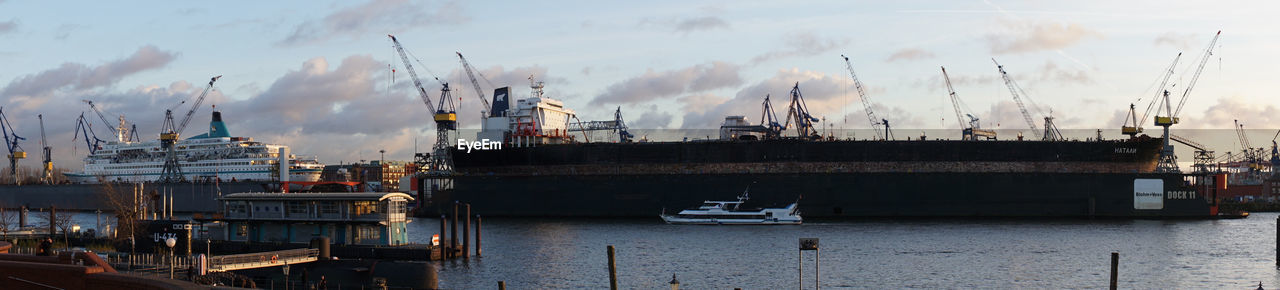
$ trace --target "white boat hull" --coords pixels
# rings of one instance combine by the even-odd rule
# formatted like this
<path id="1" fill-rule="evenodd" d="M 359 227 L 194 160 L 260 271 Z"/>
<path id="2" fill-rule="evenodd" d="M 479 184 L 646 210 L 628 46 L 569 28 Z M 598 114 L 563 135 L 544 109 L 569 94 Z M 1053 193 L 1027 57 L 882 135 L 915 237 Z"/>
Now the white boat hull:
<path id="1" fill-rule="evenodd" d="M 757 218 L 731 219 L 709 218 L 684 218 L 668 215 L 659 215 L 666 223 L 671 224 L 700 225 L 795 225 L 802 224 L 802 220 L 800 217 L 776 218 L 769 218 L 761 219 Z"/>

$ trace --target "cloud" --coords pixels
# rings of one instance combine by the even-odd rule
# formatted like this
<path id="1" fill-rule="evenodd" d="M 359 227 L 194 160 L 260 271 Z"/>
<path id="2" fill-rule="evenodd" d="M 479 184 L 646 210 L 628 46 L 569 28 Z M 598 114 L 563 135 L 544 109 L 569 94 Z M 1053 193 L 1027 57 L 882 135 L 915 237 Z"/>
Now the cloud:
<path id="1" fill-rule="evenodd" d="M 292 33 L 277 44 L 284 45 L 294 45 L 325 41 L 337 37 L 345 37 L 354 38 L 371 33 L 396 32 L 418 27 L 459 24 L 469 21 L 461 5 L 455 2 L 446 2 L 430 7 L 421 2 L 402 0 L 373 0 L 362 5 L 346 8 L 330 14 L 319 20 L 307 21 L 298 25 Z"/>
<path id="2" fill-rule="evenodd" d="M 1037 80 L 1044 81 L 1055 82 L 1063 85 L 1072 84 L 1088 84 L 1093 82 L 1087 71 L 1060 67 L 1055 63 L 1048 60 L 1038 71 L 1039 75 Z"/>
<path id="3" fill-rule="evenodd" d="M 140 48 L 128 57 L 118 60 L 91 67 L 87 65 L 78 63 L 65 63 L 56 68 L 43 71 L 39 73 L 19 77 L 11 82 L 0 92 L 0 96 L 7 97 L 35 97 L 47 95 L 57 90 L 67 89 L 76 90 L 85 90 L 113 85 L 125 77 L 139 72 L 161 68 L 173 61 L 177 57 L 176 53 L 161 50 L 154 46 L 145 46 Z"/>
<path id="4" fill-rule="evenodd" d="M 913 48 L 907 48 L 895 52 L 886 59 L 885 62 L 893 62 L 901 60 L 903 61 L 912 60 L 928 59 L 936 57 L 933 53 L 919 49 Z"/>
<path id="5" fill-rule="evenodd" d="M 1167 32 L 1154 39 L 1153 45 L 1157 46 L 1166 45 L 1182 50 L 1190 50 L 1193 48 L 1193 44 L 1195 40 L 1195 34 L 1182 34 L 1174 32 Z"/>
<path id="6" fill-rule="evenodd" d="M 752 58 L 750 63 L 755 64 L 766 61 L 792 57 L 798 57 L 818 55 L 832 50 L 849 42 L 849 39 L 833 39 L 825 38 L 810 32 L 788 34 L 783 41 L 788 45 L 784 48 L 768 52 Z"/>
<path id="7" fill-rule="evenodd" d="M 0 34 L 3 34 L 11 32 L 15 30 L 16 30 L 18 24 L 16 19 L 11 19 L 10 21 L 0 22 Z"/>
<path id="8" fill-rule="evenodd" d="M 668 127 L 674 119 L 674 115 L 669 112 L 660 111 L 655 105 L 651 105 L 650 108 L 633 121 L 628 121 L 627 124 L 629 128 L 642 129 L 664 129 Z"/>
<path id="9" fill-rule="evenodd" d="M 992 54 L 1022 53 L 1051 50 L 1056 50 L 1068 47 L 1090 38 L 1102 38 L 1102 34 L 1092 29 L 1077 24 L 1067 23 L 1045 23 L 1029 21 L 1002 21 L 1003 26 L 1009 31 L 1002 33 L 988 34 L 985 39 Z"/>
<path id="10" fill-rule="evenodd" d="M 686 18 L 677 21 L 674 26 L 674 30 L 678 32 L 685 32 L 685 33 L 703 30 L 711 30 L 719 28 L 725 29 L 729 28 L 729 24 L 720 18 L 712 16 L 704 16 L 700 17 Z"/>
<path id="11" fill-rule="evenodd" d="M 64 40 L 68 38 L 72 32 L 85 28 L 87 26 L 75 24 L 61 24 L 56 30 L 54 34 L 54 38 L 58 40 Z"/>
<path id="12" fill-rule="evenodd" d="M 1195 128 L 1234 128 L 1234 121 L 1239 120 L 1247 129 L 1280 128 L 1280 109 L 1270 104 L 1265 105 L 1254 103 L 1249 103 L 1239 97 L 1227 97 L 1218 99 L 1216 104 L 1205 108 L 1202 116 L 1198 118 L 1183 116 L 1182 124 L 1194 124 Z"/>
<path id="13" fill-rule="evenodd" d="M 636 26 L 639 27 L 655 27 L 665 29 L 669 29 L 673 32 L 678 32 L 684 34 L 701 31 L 706 31 L 718 29 L 730 29 L 729 23 L 719 17 L 713 16 L 702 16 L 676 17 L 672 17 L 645 17 L 640 19 Z"/>
<path id="14" fill-rule="evenodd" d="M 729 63 L 716 61 L 709 63 L 700 64 L 681 69 L 659 72 L 650 70 L 643 74 L 608 86 L 604 92 L 590 101 L 590 105 L 611 104 L 627 104 L 638 103 L 660 99 L 686 93 L 696 93 L 716 89 L 736 86 L 742 83 L 739 66 Z"/>

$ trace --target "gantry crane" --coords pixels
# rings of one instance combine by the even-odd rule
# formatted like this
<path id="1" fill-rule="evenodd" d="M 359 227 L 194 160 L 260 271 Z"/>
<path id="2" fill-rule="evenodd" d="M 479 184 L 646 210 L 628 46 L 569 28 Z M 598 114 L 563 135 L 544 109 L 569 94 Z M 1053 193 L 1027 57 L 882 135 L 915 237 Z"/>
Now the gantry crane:
<path id="1" fill-rule="evenodd" d="M 941 67 L 942 72 L 946 86 L 948 90 L 950 99 L 952 102 L 956 116 L 956 120 L 959 122 L 962 129 L 962 140 L 977 141 L 979 137 L 983 137 L 988 140 L 992 140 L 996 139 L 996 132 L 992 130 L 987 130 L 981 129 L 978 118 L 969 113 L 965 113 L 962 109 L 964 106 L 954 89 L 947 73 L 945 67 Z M 967 116 L 968 119 L 967 125 L 963 118 Z"/>
<path id="2" fill-rule="evenodd" d="M 1169 127 L 1180 122 L 1178 116 L 1190 93 L 1195 86 L 1203 70 L 1205 65 L 1213 53 L 1213 48 L 1222 33 L 1219 30 L 1212 39 L 1207 47 L 1204 51 L 1196 70 L 1186 86 L 1176 108 L 1172 106 L 1169 92 L 1163 93 L 1164 107 L 1165 116 L 1161 116 L 1159 108 L 1156 112 L 1155 119 L 1155 125 L 1163 127 L 1163 144 L 1157 168 L 1157 172 L 1180 172 L 1173 147 L 1169 142 Z"/>
<path id="3" fill-rule="evenodd" d="M 1160 80 L 1160 86 L 1157 87 L 1156 94 L 1151 100 L 1143 114 L 1139 120 L 1135 110 L 1135 105 L 1131 103 L 1130 110 L 1125 119 L 1126 124 L 1122 125 L 1121 130 L 1122 134 L 1129 135 L 1132 139 L 1138 134 L 1143 132 L 1142 123 L 1145 123 L 1153 108 L 1156 107 L 1156 103 L 1163 97 L 1167 97 L 1168 91 L 1164 89 L 1174 72 L 1174 70 L 1182 54 L 1180 51 L 1173 61 L 1162 73 Z"/>
<path id="4" fill-rule="evenodd" d="M 892 139 L 892 135 L 889 123 L 886 119 L 876 117 L 872 109 L 872 105 L 865 90 L 863 85 L 857 77 L 847 56 L 841 55 L 841 56 L 845 61 L 846 67 L 850 74 L 855 88 L 859 95 L 868 119 L 872 126 L 878 139 L 890 140 Z M 883 132 L 880 131 L 883 126 Z"/>
<path id="5" fill-rule="evenodd" d="M 482 110 L 481 112 L 482 118 L 491 116 L 498 117 L 501 112 L 491 112 L 491 106 L 478 81 L 474 74 L 474 69 L 473 68 L 460 52 L 456 52 L 465 71 L 470 81 L 474 88 L 476 94 L 480 101 L 482 106 Z"/>
<path id="6" fill-rule="evenodd" d="M 618 138 L 618 143 L 629 143 L 633 142 L 634 135 L 629 132 L 621 113 L 619 105 L 615 111 L 614 120 L 596 121 L 588 121 L 584 122 L 580 120 L 569 126 L 568 132 L 583 132 L 584 140 L 590 144 L 590 141 L 586 132 L 591 131 L 612 131 Z M 576 116 L 572 117 L 576 120 Z"/>
<path id="7" fill-rule="evenodd" d="M 790 92 L 791 98 L 788 113 L 784 127 L 790 127 L 794 119 L 797 134 L 797 138 L 811 140 L 816 140 L 821 139 L 821 136 L 814 127 L 812 123 L 821 121 L 817 118 L 812 116 L 808 110 L 798 86 L 798 81 Z"/>
<path id="8" fill-rule="evenodd" d="M 7 150 L 9 154 L 7 156 L 10 163 L 10 173 L 15 185 L 20 185 L 20 180 L 18 175 L 17 166 L 18 160 L 26 158 L 26 153 L 20 146 L 19 141 L 25 140 L 25 138 L 18 136 L 15 129 L 8 120 L 3 111 L 3 107 L 0 107 L 0 133 L 3 133 Z"/>
<path id="9" fill-rule="evenodd" d="M 1023 101 L 1026 97 L 1028 102 L 1032 102 L 1032 108 L 1039 112 L 1039 108 L 1035 106 L 1035 104 L 1007 73 L 1002 65 L 992 58 L 1000 73 L 1003 80 L 1010 91 L 1013 99 L 1019 108 L 1024 120 L 1029 126 L 1033 134 L 1038 138 L 1045 141 L 1056 141 L 1063 140 L 1061 133 L 1053 122 L 1054 117 L 1047 115 L 1044 116 L 1044 126 L 1043 133 L 1036 131 L 1037 127 L 1031 116 L 1029 111 Z"/>
<path id="10" fill-rule="evenodd" d="M 46 137 L 42 114 L 38 114 L 39 126 L 40 124 L 42 155 L 42 174 L 39 182 L 45 184 L 52 184 L 53 180 L 51 154 L 51 148 L 48 143 Z"/>
<path id="11" fill-rule="evenodd" d="M 96 134 L 92 129 L 92 123 L 85 118 L 83 112 L 77 119 L 77 123 L 75 131 L 73 133 L 73 142 L 82 135 L 83 135 L 85 142 L 90 154 L 94 154 L 99 147 L 100 149 L 100 144 L 106 142 L 106 141 L 97 137 Z"/>
<path id="12" fill-rule="evenodd" d="M 416 73 L 407 54 L 395 36 L 389 34 L 388 36 L 392 41 L 394 47 L 400 56 L 406 69 L 410 74 L 421 98 L 428 108 L 434 110 L 433 117 L 437 127 L 437 136 L 434 148 L 434 158 L 432 158 L 431 170 L 446 172 L 452 169 L 452 165 L 449 147 L 449 131 L 457 129 L 457 116 L 449 88 L 447 83 L 442 82 L 441 94 L 438 107 L 434 105 Z"/>
<path id="13" fill-rule="evenodd" d="M 166 150 L 166 156 L 162 171 L 158 181 L 164 183 L 172 183 L 186 181 L 178 162 L 175 145 L 179 138 L 181 133 L 185 128 L 196 111 L 205 98 L 208 92 L 211 91 L 216 81 L 223 76 L 219 75 L 211 78 L 207 86 L 197 98 L 195 102 L 179 124 L 175 126 L 172 111 L 185 103 L 185 100 L 167 109 L 165 113 L 165 119 L 161 131 L 160 138 L 162 149 Z"/>

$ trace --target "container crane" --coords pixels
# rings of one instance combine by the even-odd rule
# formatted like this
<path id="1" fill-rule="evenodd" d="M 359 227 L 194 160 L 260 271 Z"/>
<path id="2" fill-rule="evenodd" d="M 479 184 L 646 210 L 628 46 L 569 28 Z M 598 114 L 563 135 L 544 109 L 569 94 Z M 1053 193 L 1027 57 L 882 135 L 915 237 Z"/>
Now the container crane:
<path id="1" fill-rule="evenodd" d="M 962 107 L 963 103 L 959 98 L 953 87 L 945 68 L 941 67 L 942 72 L 946 86 L 948 90 L 950 99 L 952 102 L 956 116 L 956 120 L 959 122 L 962 129 L 962 139 L 965 140 L 977 141 L 979 137 L 983 137 L 988 140 L 992 140 L 996 139 L 996 132 L 992 130 L 985 130 L 980 128 L 979 119 L 971 114 L 963 113 Z M 969 121 L 967 125 L 963 118 L 967 116 Z"/>
<path id="2" fill-rule="evenodd" d="M 1129 135 L 1132 139 L 1138 134 L 1143 132 L 1142 123 L 1145 123 L 1152 110 L 1160 99 L 1169 93 L 1165 88 L 1174 72 L 1174 70 L 1182 54 L 1180 51 L 1169 66 L 1164 70 L 1160 79 L 1160 85 L 1156 91 L 1156 95 L 1152 98 L 1150 103 L 1139 120 L 1135 110 L 1135 105 L 1131 104 L 1129 113 L 1126 117 L 1126 123 L 1121 127 L 1122 134 Z"/>
<path id="3" fill-rule="evenodd" d="M 77 123 L 75 131 L 73 133 L 73 142 L 82 135 L 83 135 L 85 142 L 90 154 L 94 154 L 99 147 L 100 149 L 100 144 L 106 142 L 106 141 L 97 137 L 95 132 L 92 131 L 91 122 L 86 120 L 83 112 L 77 119 Z"/>
<path id="4" fill-rule="evenodd" d="M 1170 95 L 1167 91 L 1163 94 L 1165 116 L 1160 116 L 1160 110 L 1157 109 L 1155 117 L 1155 125 L 1163 127 L 1163 144 L 1157 167 L 1157 172 L 1180 172 L 1173 147 L 1169 142 L 1169 127 L 1180 122 L 1178 116 L 1190 93 L 1195 86 L 1203 70 L 1205 65 L 1213 53 L 1213 48 L 1222 33 L 1218 31 L 1205 49 L 1195 72 L 1185 88 L 1176 108 L 1172 106 Z"/>
<path id="5" fill-rule="evenodd" d="M 46 137 L 42 114 L 38 114 L 39 126 L 40 124 L 42 155 L 42 167 L 43 171 L 40 179 L 40 183 L 47 184 L 52 184 L 53 180 L 51 154 L 51 148 L 48 143 Z"/>
<path id="6" fill-rule="evenodd" d="M 501 112 L 491 112 L 491 106 L 483 92 L 479 83 L 474 74 L 474 69 L 460 52 L 456 52 L 465 71 L 469 79 L 475 90 L 475 92 L 482 105 L 482 109 L 481 113 L 483 118 L 487 116 L 497 117 Z"/>
<path id="7" fill-rule="evenodd" d="M 441 82 L 442 86 L 439 107 L 435 106 L 431 101 L 430 97 L 416 73 L 407 54 L 395 36 L 388 34 L 406 69 L 410 74 L 422 100 L 430 110 L 434 110 L 433 118 L 437 126 L 437 134 L 436 143 L 433 148 L 435 156 L 432 160 L 432 169 L 442 171 L 451 170 L 452 164 L 449 151 L 449 131 L 457 128 L 457 118 L 449 88 L 447 83 Z"/>
<path id="8" fill-rule="evenodd" d="M 178 162 L 175 145 L 179 138 L 181 133 L 185 128 L 196 111 L 205 98 L 207 94 L 213 87 L 216 81 L 223 76 L 219 75 L 211 78 L 207 86 L 197 98 L 195 102 L 179 124 L 175 126 L 172 111 L 186 102 L 185 100 L 167 109 L 165 113 L 165 119 L 162 126 L 160 138 L 162 149 L 166 150 L 166 156 L 162 171 L 158 181 L 164 183 L 172 183 L 186 181 Z"/>
<path id="9" fill-rule="evenodd" d="M 0 107 L 0 131 L 4 136 L 6 148 L 8 152 L 8 157 L 10 164 L 10 172 L 15 185 L 20 185 L 20 181 L 17 170 L 17 164 L 18 160 L 26 158 L 26 153 L 20 146 L 19 141 L 26 139 L 17 135 L 15 128 L 11 125 L 3 111 L 3 107 Z"/>
<path id="10" fill-rule="evenodd" d="M 841 56 L 845 61 L 846 67 L 849 72 L 854 84 L 855 89 L 858 93 L 863 105 L 868 119 L 872 126 L 878 139 L 891 140 L 892 136 L 888 120 L 876 117 L 872 109 L 872 105 L 865 90 L 863 85 L 857 77 L 847 56 L 841 55 Z M 880 131 L 883 126 L 883 132 Z"/>
<path id="11" fill-rule="evenodd" d="M 817 140 L 822 138 L 813 125 L 814 122 L 819 122 L 820 120 L 812 116 L 808 110 L 798 86 L 798 81 L 790 92 L 791 98 L 787 118 L 784 127 L 790 127 L 794 119 L 798 139 Z"/>
<path id="12" fill-rule="evenodd" d="M 1017 104 L 1024 119 L 1035 136 L 1040 139 L 1046 141 L 1056 141 L 1063 140 L 1061 133 L 1053 122 L 1054 116 L 1044 116 L 1044 127 L 1043 132 L 1037 131 L 1037 127 L 1031 116 L 1022 98 L 1027 97 L 1025 93 L 1008 74 L 1003 67 L 993 58 L 993 62 L 997 67 L 1016 104 Z M 1039 110 L 1032 102 L 1033 109 Z"/>

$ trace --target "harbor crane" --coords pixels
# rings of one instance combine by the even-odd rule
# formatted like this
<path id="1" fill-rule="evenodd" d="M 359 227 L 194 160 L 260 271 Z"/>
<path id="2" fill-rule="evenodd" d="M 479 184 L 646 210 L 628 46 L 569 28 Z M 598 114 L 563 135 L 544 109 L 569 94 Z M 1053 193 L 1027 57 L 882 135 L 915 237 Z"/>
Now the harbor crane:
<path id="1" fill-rule="evenodd" d="M 1173 147 L 1169 142 L 1170 137 L 1169 128 L 1173 125 L 1179 123 L 1179 114 L 1192 90 L 1195 86 L 1203 70 L 1206 63 L 1213 54 L 1213 48 L 1222 33 L 1219 30 L 1212 39 L 1203 53 L 1199 63 L 1192 77 L 1187 84 L 1180 99 L 1176 108 L 1172 106 L 1172 101 L 1168 92 L 1164 91 L 1163 96 L 1164 106 L 1157 109 L 1155 117 L 1155 125 L 1163 127 L 1163 144 L 1156 170 L 1159 172 L 1180 172 Z M 1164 109 L 1164 116 L 1160 116 L 1161 112 L 1160 109 Z"/>
<path id="2" fill-rule="evenodd" d="M 1158 101 L 1164 95 L 1169 93 L 1165 88 L 1169 80 L 1174 73 L 1174 70 L 1182 55 L 1180 51 L 1173 61 L 1162 73 L 1160 80 L 1160 85 L 1156 91 L 1156 95 L 1150 101 L 1140 120 L 1135 110 L 1135 105 L 1131 103 L 1129 112 L 1125 120 L 1126 124 L 1122 125 L 1121 132 L 1131 138 L 1135 138 L 1137 134 L 1144 132 L 1141 124 L 1146 122 L 1153 108 L 1155 108 Z"/>
<path id="3" fill-rule="evenodd" d="M 868 119 L 872 126 L 878 139 L 888 140 L 892 140 L 892 136 L 890 126 L 888 120 L 886 119 L 876 117 L 872 109 L 872 105 L 862 83 L 857 77 L 852 67 L 851 62 L 847 56 L 841 54 L 841 56 L 845 61 L 846 67 L 850 74 L 855 88 L 858 93 L 864 107 L 864 109 Z M 883 132 L 880 131 L 883 126 Z"/>
<path id="4" fill-rule="evenodd" d="M 53 170 L 51 158 L 51 147 L 50 147 L 46 137 L 42 114 L 38 114 L 39 126 L 40 124 L 42 155 L 42 174 L 39 182 L 43 184 L 53 184 L 53 175 L 52 170 Z"/>
<path id="5" fill-rule="evenodd" d="M 93 101 L 87 100 L 81 100 L 88 104 L 91 109 L 95 112 L 100 119 L 107 127 L 116 138 L 117 142 L 128 142 L 141 141 L 137 137 L 136 123 L 130 128 L 123 114 L 118 117 L 118 124 L 113 127 L 113 124 L 106 118 L 104 113 L 99 109 Z"/>
<path id="6" fill-rule="evenodd" d="M 784 127 L 789 129 L 794 119 L 797 136 L 800 139 L 815 140 L 821 139 L 821 136 L 814 127 L 812 123 L 821 121 L 817 118 L 812 116 L 807 108 L 797 82 L 790 93 L 791 97 L 787 118 Z"/>
<path id="7" fill-rule="evenodd" d="M 1044 126 L 1043 133 L 1036 131 L 1037 127 L 1027 107 L 1023 102 L 1023 98 L 1027 98 L 1027 102 L 1032 102 L 1032 108 L 1039 112 L 1039 108 L 1035 104 L 1007 73 L 1003 66 L 998 63 L 993 57 L 992 59 L 999 71 L 1015 102 L 1019 108 L 1024 120 L 1028 125 L 1034 135 L 1044 141 L 1058 141 L 1063 140 L 1061 133 L 1053 122 L 1054 117 L 1047 115 L 1044 118 Z"/>
<path id="8" fill-rule="evenodd" d="M 83 112 L 77 119 L 77 123 L 75 131 L 73 133 L 73 142 L 82 135 L 83 135 L 85 142 L 90 154 L 94 154 L 99 147 L 100 149 L 100 144 L 106 142 L 105 140 L 99 138 L 92 130 L 92 123 L 85 118 Z"/>
<path id="9" fill-rule="evenodd" d="M 568 132 L 583 132 L 584 139 L 589 143 L 591 141 L 587 137 L 586 131 L 611 131 L 618 136 L 618 143 L 629 143 L 633 142 L 634 135 L 629 132 L 621 113 L 620 106 L 615 110 L 614 120 L 597 121 L 577 122 L 569 126 Z M 573 118 L 578 119 L 575 115 Z"/>
<path id="10" fill-rule="evenodd" d="M 762 104 L 761 122 L 765 132 L 764 139 L 776 139 L 780 137 L 782 133 L 786 128 L 780 123 L 775 111 L 771 104 L 770 95 L 767 94 Z"/>
<path id="11" fill-rule="evenodd" d="M 162 171 L 158 181 L 162 183 L 172 183 L 186 181 L 178 162 L 175 145 L 177 142 L 181 133 L 185 128 L 196 111 L 205 98 L 207 94 L 213 87 L 216 81 L 223 76 L 219 75 L 211 78 L 207 86 L 197 98 L 195 102 L 179 124 L 175 126 L 172 111 L 186 102 L 185 100 L 167 109 L 165 113 L 165 119 L 162 126 L 160 138 L 162 149 L 166 150 L 166 156 Z"/>
<path id="12" fill-rule="evenodd" d="M 406 52 L 395 36 L 388 34 L 406 69 L 412 78 L 422 100 L 430 110 L 434 110 L 433 117 L 437 127 L 437 134 L 436 143 L 433 148 L 434 154 L 431 165 L 432 169 L 440 171 L 447 171 L 452 169 L 452 165 L 449 147 L 449 131 L 457 129 L 457 115 L 447 82 L 441 82 L 442 86 L 438 107 L 432 103 L 430 97 L 413 67 Z"/>
<path id="13" fill-rule="evenodd" d="M 1207 147 L 1197 142 L 1191 140 L 1187 138 L 1176 135 L 1170 135 L 1170 139 L 1195 149 L 1195 161 L 1193 166 L 1196 173 L 1206 173 L 1210 172 L 1209 166 L 1214 163 L 1216 159 L 1214 151 L 1208 150 Z"/>
<path id="14" fill-rule="evenodd" d="M 956 120 L 959 122 L 962 129 L 962 140 L 977 141 L 980 136 L 988 140 L 992 140 L 996 139 L 996 132 L 992 130 L 987 130 L 981 129 L 978 118 L 968 113 L 963 113 L 962 107 L 966 107 L 960 99 L 954 89 L 947 73 L 945 67 L 941 67 L 943 77 L 948 90 L 950 99 L 952 102 L 956 116 Z M 967 116 L 969 121 L 966 123 L 963 117 Z"/>
<path id="15" fill-rule="evenodd" d="M 465 71 L 470 81 L 474 88 L 476 94 L 480 101 L 482 106 L 482 110 L 481 112 L 482 118 L 489 116 L 497 116 L 501 112 L 491 112 L 491 106 L 478 81 L 474 74 L 474 69 L 460 52 L 456 52 Z"/>
<path id="16" fill-rule="evenodd" d="M 26 153 L 20 146 L 19 141 L 26 140 L 26 139 L 17 135 L 16 130 L 9 121 L 3 111 L 3 107 L 0 107 L 0 131 L 4 136 L 5 143 L 8 154 L 8 159 L 10 163 L 10 173 L 15 185 L 20 185 L 21 182 L 18 175 L 17 166 L 18 160 L 26 158 Z"/>

